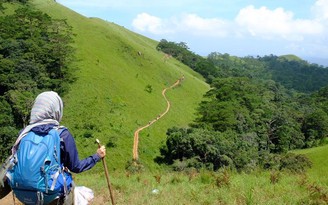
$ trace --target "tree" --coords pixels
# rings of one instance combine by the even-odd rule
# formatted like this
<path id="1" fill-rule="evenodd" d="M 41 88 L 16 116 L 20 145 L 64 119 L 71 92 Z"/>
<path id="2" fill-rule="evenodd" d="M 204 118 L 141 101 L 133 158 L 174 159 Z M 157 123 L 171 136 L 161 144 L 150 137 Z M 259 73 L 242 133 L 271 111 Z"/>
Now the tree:
<path id="1" fill-rule="evenodd" d="M 8 154 L 14 138 L 18 133 L 16 127 L 20 128 L 28 124 L 29 114 L 34 99 L 36 95 L 45 90 L 53 90 L 63 95 L 68 89 L 68 84 L 74 81 L 73 70 L 71 64 L 74 59 L 74 51 L 71 45 L 72 41 L 72 28 L 67 24 L 65 20 L 57 20 L 53 19 L 48 15 L 32 8 L 33 7 L 24 5 L 19 7 L 13 14 L 0 16 L 0 106 L 0 110 L 3 114 L 1 119 L 6 119 L 0 127 L 1 145 L 2 157 L 5 158 Z M 22 2 L 28 2 L 23 0 Z"/>
<path id="2" fill-rule="evenodd" d="M 21 117 L 21 121 L 23 122 L 23 127 L 27 126 L 28 124 L 29 117 L 30 111 L 32 107 L 34 100 L 34 94 L 31 92 L 23 90 L 10 90 L 7 94 L 9 98 L 13 108 L 16 115 Z"/>
<path id="3" fill-rule="evenodd" d="M 0 91 L 1 95 L 6 96 L 7 100 L 12 104 L 16 123 L 21 124 L 26 124 L 28 116 L 27 110 L 30 109 L 31 99 L 42 90 L 53 90 L 62 94 L 69 89 L 67 85 L 73 81 L 73 71 L 70 65 L 73 58 L 73 50 L 70 44 L 72 41 L 72 37 L 71 27 L 63 20 L 53 20 L 46 14 L 28 7 L 20 7 L 14 14 L 0 17 L 0 60 Z"/>
<path id="4" fill-rule="evenodd" d="M 323 141 L 328 135 L 328 116 L 326 112 L 325 112 L 321 109 L 316 109 L 316 110 L 309 114 L 305 116 L 304 122 L 302 128 L 305 135 L 306 145 L 306 147 L 312 147 L 317 145 L 323 142 Z"/>
<path id="5" fill-rule="evenodd" d="M 215 130 L 223 132 L 227 130 L 234 130 L 240 133 L 243 132 L 247 132 L 253 126 L 252 120 L 250 117 L 250 112 L 254 110 L 258 106 L 260 102 L 260 97 L 253 93 L 259 93 L 258 88 L 252 84 L 248 78 L 225 78 L 221 79 L 215 79 L 212 84 L 212 89 L 205 94 L 205 96 L 208 100 L 202 101 L 198 109 L 198 117 L 195 121 L 195 126 L 201 126 L 205 124 Z"/>
<path id="6" fill-rule="evenodd" d="M 256 164 L 258 156 L 257 151 L 256 141 L 254 137 L 250 135 L 239 135 L 236 133 L 231 131 L 223 132 L 212 131 L 205 129 L 199 129 L 189 128 L 187 129 L 174 127 L 168 130 L 167 137 L 166 146 L 163 146 L 160 150 L 164 160 L 167 164 L 172 164 L 177 161 L 185 161 L 186 167 L 191 167 L 198 168 L 205 167 L 209 169 L 217 170 L 222 167 L 229 166 L 232 168 L 242 169 L 251 164 Z"/>
<path id="7" fill-rule="evenodd" d="M 212 89 L 205 94 L 206 100 L 202 101 L 198 109 L 198 116 L 192 126 L 216 130 L 214 131 L 224 132 L 230 130 L 240 134 L 255 134 L 258 142 L 259 152 L 260 150 L 277 153 L 285 152 L 293 148 L 301 148 L 303 145 L 304 136 L 301 131 L 301 123 L 299 120 L 301 117 L 301 111 L 298 110 L 299 104 L 294 102 L 284 88 L 273 81 L 257 81 L 247 78 L 238 78 L 229 78 L 215 79 L 212 84 Z"/>
<path id="8" fill-rule="evenodd" d="M 18 132 L 15 128 L 14 119 L 13 117 L 11 108 L 9 104 L 5 99 L 5 98 L 0 96 L 0 161 L 4 161 L 9 154 L 14 141 L 18 133 Z"/>

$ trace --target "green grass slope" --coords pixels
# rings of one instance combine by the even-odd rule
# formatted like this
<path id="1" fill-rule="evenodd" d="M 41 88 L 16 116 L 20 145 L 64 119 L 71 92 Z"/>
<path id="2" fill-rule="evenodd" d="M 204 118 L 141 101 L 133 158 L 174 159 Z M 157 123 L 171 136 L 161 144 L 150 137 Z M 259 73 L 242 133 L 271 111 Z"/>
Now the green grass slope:
<path id="1" fill-rule="evenodd" d="M 162 90 L 177 81 L 182 75 L 186 77 L 181 85 L 167 92 L 168 98 L 171 102 L 171 109 L 168 114 L 139 134 L 139 159 L 148 169 L 156 169 L 157 165 L 152 160 L 159 155 L 159 147 L 166 137 L 166 130 L 173 126 L 186 126 L 194 119 L 195 109 L 209 87 L 198 74 L 174 59 L 170 59 L 166 62 L 162 61 L 164 54 L 156 50 L 157 42 L 153 40 L 132 32 L 119 25 L 96 18 L 87 18 L 51 0 L 33 0 L 32 5 L 56 19 L 65 19 L 73 27 L 73 31 L 76 35 L 74 46 L 76 48 L 78 61 L 76 64 L 79 69 L 77 73 L 77 81 L 72 85 L 68 94 L 63 97 L 65 106 L 64 111 L 63 124 L 69 128 L 75 137 L 81 158 L 94 153 L 97 147 L 95 143 L 96 138 L 108 146 L 108 153 L 107 162 L 109 168 L 123 170 L 128 160 L 132 159 L 133 138 L 134 132 L 137 128 L 146 124 L 155 118 L 166 109 L 166 103 L 161 94 Z M 151 92 L 144 91 L 147 86 L 152 88 Z M 103 168 L 101 166 L 97 166 L 93 172 Z"/>
<path id="2" fill-rule="evenodd" d="M 314 181 L 318 181 L 323 185 L 328 186 L 328 177 L 327 173 L 328 167 L 328 157 L 327 159 L 328 153 L 328 145 L 307 149 L 294 151 L 298 154 L 304 154 L 310 158 L 313 164 L 312 169 L 308 170 L 308 174 Z"/>
<path id="3" fill-rule="evenodd" d="M 287 54 L 289 55 L 283 55 L 279 56 L 279 59 L 283 60 L 292 61 L 299 61 L 297 62 L 301 61 L 305 61 L 304 60 L 297 56 L 292 54 Z"/>

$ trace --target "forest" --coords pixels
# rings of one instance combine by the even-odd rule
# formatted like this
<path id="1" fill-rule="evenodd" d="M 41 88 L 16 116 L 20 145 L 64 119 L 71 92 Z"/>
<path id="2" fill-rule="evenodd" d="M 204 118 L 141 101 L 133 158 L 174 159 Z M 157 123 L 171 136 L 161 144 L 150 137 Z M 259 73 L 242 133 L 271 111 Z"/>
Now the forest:
<path id="1" fill-rule="evenodd" d="M 61 94 L 65 93 L 68 89 L 68 85 L 74 81 L 74 68 L 68 65 L 74 60 L 73 54 L 74 50 L 70 44 L 72 41 L 72 35 L 71 27 L 63 20 L 57 19 L 53 19 L 49 16 L 27 5 L 27 1 L 21 1 L 21 8 L 17 9 L 10 15 L 0 15 L 0 157 L 2 162 L 8 156 L 12 145 L 20 129 L 28 124 L 29 118 L 29 113 L 35 96 L 41 92 L 47 90 L 53 90 Z M 4 8 L 2 3 L 7 1 L 1 1 L 0 7 L 2 11 Z"/>
<path id="2" fill-rule="evenodd" d="M 312 164 L 306 157 L 287 153 L 291 150 L 306 148 L 322 145 L 327 142 L 328 130 L 328 69 L 322 66 L 311 64 L 294 56 L 279 56 L 271 55 L 262 57 L 258 56 L 237 57 L 213 52 L 206 57 L 202 57 L 190 51 L 186 43 L 169 42 L 164 39 L 159 42 L 157 49 L 171 55 L 201 74 L 212 87 L 204 96 L 204 100 L 198 105 L 197 117 L 188 128 L 173 127 L 167 131 L 167 139 L 161 150 L 161 157 L 157 158 L 159 162 L 173 165 L 174 169 L 181 170 L 191 167 L 197 168 L 206 167 L 212 171 L 226 166 L 241 170 L 251 170 L 258 167 L 265 168 L 291 169 L 299 172 Z"/>

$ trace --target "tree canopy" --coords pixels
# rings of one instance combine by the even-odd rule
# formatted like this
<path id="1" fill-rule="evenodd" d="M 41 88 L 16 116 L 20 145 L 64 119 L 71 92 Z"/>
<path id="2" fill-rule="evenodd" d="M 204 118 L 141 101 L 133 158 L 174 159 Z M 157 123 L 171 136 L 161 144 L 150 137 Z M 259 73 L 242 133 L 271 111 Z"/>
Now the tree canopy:
<path id="1" fill-rule="evenodd" d="M 323 67 L 300 60 L 274 56 L 254 57 L 249 56 L 241 58 L 213 52 L 206 59 L 187 51 L 189 47 L 162 40 L 158 46 L 163 52 L 169 52 L 174 56 L 189 55 L 198 60 L 193 69 L 203 75 L 211 85 L 211 89 L 204 95 L 204 99 L 198 106 L 196 118 L 188 128 L 173 128 L 168 130 L 166 143 L 161 149 L 162 162 L 175 165 L 183 161 L 189 166 L 198 168 L 203 166 L 215 169 L 225 166 L 229 166 L 239 169 L 245 169 L 256 166 L 268 167 L 273 155 L 286 154 L 289 150 L 317 146 L 323 143 L 328 135 L 328 93 L 328 84 L 327 79 L 328 69 Z M 292 156 L 291 161 L 297 160 L 299 156 Z M 192 57 L 185 57 L 179 59 L 192 59 Z M 188 65 L 188 61 L 181 61 Z"/>
<path id="2" fill-rule="evenodd" d="M 49 90 L 53 90 L 61 94 L 65 93 L 68 89 L 68 84 L 74 81 L 73 70 L 71 63 L 74 59 L 74 51 L 71 45 L 72 41 L 72 30 L 65 20 L 57 19 L 53 19 L 46 14 L 34 9 L 27 4 L 17 9 L 13 14 L 0 16 L 0 95 L 1 113 L 0 132 L 2 142 L 1 155 L 2 159 L 7 156 L 13 141 L 18 133 L 18 129 L 28 124 L 29 114 L 34 98 L 42 91 Z"/>

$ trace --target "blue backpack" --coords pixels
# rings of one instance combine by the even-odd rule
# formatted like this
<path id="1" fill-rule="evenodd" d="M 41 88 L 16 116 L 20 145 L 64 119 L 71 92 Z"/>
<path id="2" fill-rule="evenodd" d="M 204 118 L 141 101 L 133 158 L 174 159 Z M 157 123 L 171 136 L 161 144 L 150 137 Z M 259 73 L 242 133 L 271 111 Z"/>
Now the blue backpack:
<path id="1" fill-rule="evenodd" d="M 64 195 L 69 191 L 72 182 L 72 178 L 70 174 L 64 171 L 60 161 L 60 135 L 63 130 L 52 129 L 49 133 L 41 135 L 32 131 L 31 131 L 21 140 L 16 154 L 15 155 L 15 164 L 8 174 L 9 183 L 16 197 L 22 202 L 29 205 L 44 204 L 48 204 L 59 196 Z"/>

